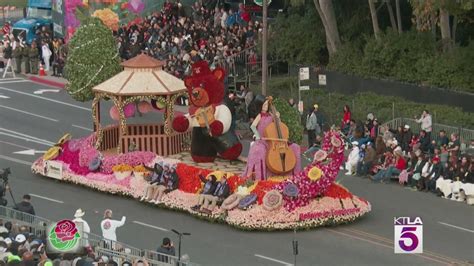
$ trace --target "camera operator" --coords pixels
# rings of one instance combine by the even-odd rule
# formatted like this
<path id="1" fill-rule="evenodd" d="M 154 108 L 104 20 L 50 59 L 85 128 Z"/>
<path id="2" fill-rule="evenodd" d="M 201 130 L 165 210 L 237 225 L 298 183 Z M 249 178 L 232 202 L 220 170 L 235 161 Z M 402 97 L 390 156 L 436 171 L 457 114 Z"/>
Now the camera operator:
<path id="1" fill-rule="evenodd" d="M 35 211 L 33 206 L 30 202 L 31 200 L 31 196 L 27 194 L 26 193 L 23 197 L 23 198 L 24 199 L 13 208 L 21 212 L 27 213 L 33 215 L 35 215 Z"/>
<path id="2" fill-rule="evenodd" d="M 5 168 L 1 170 L 0 177 L 0 181 L 2 181 L 2 183 L 0 186 L 0 205 L 2 206 L 6 206 L 8 202 L 5 198 L 6 192 L 11 190 L 10 189 L 8 183 L 8 177 L 11 172 L 9 168 Z"/>

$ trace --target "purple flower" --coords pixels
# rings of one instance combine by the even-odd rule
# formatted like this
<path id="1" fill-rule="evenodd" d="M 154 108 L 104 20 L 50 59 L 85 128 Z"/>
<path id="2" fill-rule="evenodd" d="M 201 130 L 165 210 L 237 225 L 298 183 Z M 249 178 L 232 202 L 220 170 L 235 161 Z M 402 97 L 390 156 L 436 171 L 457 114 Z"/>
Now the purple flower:
<path id="1" fill-rule="evenodd" d="M 295 184 L 291 183 L 287 183 L 283 189 L 283 194 L 289 197 L 297 197 L 299 193 L 299 189 Z"/>
<path id="2" fill-rule="evenodd" d="M 251 205 L 256 202 L 257 198 L 257 195 L 252 193 L 246 196 L 239 201 L 239 203 L 238 207 L 241 209 L 245 209 L 249 207 Z"/>

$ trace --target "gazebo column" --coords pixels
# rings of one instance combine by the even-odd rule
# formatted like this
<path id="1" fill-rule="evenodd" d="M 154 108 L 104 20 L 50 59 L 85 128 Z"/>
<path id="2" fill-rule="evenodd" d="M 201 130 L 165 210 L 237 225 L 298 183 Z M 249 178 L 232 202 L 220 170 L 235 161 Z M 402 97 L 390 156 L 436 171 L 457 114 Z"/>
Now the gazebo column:
<path id="1" fill-rule="evenodd" d="M 95 111 L 95 116 L 97 120 L 98 121 L 94 121 L 93 128 L 95 133 L 96 132 L 97 134 L 98 126 L 101 122 L 100 111 L 100 100 L 98 100 L 94 109 Z"/>
<path id="2" fill-rule="evenodd" d="M 118 106 L 116 106 L 119 112 L 119 128 L 118 126 L 119 134 L 119 140 L 117 148 L 117 151 L 119 154 L 124 152 L 121 147 L 122 145 L 123 139 L 122 137 L 124 134 L 122 127 L 124 126 L 126 122 L 125 119 L 123 101 L 122 96 L 119 96 L 118 99 Z"/>
<path id="3" fill-rule="evenodd" d="M 166 98 L 166 102 L 167 102 L 166 106 L 166 110 L 165 115 L 166 113 L 165 122 L 165 128 L 164 128 L 166 135 L 170 135 L 170 134 L 172 131 L 172 126 L 171 126 L 174 110 L 174 103 L 171 102 L 172 97 L 169 94 Z"/>

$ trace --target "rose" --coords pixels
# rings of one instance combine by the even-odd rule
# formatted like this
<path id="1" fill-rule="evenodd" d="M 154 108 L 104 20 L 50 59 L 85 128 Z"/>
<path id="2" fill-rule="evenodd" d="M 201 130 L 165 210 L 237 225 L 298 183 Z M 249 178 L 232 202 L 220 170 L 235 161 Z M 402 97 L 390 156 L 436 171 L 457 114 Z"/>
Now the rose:
<path id="1" fill-rule="evenodd" d="M 71 221 L 67 220 L 63 220 L 63 221 L 58 222 L 55 228 L 55 232 L 58 239 L 62 242 L 64 242 L 69 241 L 74 239 L 77 232 L 78 231 L 75 224 Z"/>
<path id="2" fill-rule="evenodd" d="M 267 192 L 263 198 L 263 207 L 264 209 L 269 211 L 277 209 L 282 205 L 282 196 L 280 192 L 276 190 L 272 190 L 268 192 Z"/>
<path id="3" fill-rule="evenodd" d="M 283 190 L 283 194 L 289 197 L 297 197 L 299 193 L 299 189 L 295 184 L 291 183 L 287 183 L 284 188 Z"/>

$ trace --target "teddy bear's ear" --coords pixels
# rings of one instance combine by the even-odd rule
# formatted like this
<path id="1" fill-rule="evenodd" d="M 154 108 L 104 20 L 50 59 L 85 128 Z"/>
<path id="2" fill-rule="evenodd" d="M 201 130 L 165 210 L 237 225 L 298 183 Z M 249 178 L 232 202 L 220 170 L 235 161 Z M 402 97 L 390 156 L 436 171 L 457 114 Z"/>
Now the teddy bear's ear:
<path id="1" fill-rule="evenodd" d="M 190 87 L 192 87 L 192 79 L 193 81 L 192 77 L 186 77 L 184 80 L 185 86 L 189 88 Z"/>
<path id="2" fill-rule="evenodd" d="M 213 74 L 218 81 L 220 81 L 224 80 L 225 72 L 226 71 L 222 68 L 219 67 L 217 68 L 213 71 Z"/>

